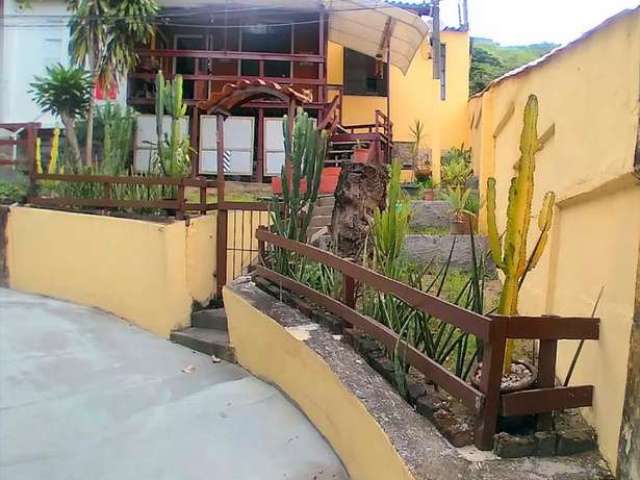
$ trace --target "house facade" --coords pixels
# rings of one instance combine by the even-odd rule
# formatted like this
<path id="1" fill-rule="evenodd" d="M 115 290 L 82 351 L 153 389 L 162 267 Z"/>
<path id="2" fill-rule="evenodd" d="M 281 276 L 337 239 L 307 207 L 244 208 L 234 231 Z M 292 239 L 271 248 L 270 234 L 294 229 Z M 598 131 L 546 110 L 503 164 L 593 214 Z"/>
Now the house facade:
<path id="1" fill-rule="evenodd" d="M 412 141 L 410 125 L 420 119 L 425 126 L 423 145 L 437 161 L 441 150 L 464 143 L 466 134 L 469 56 L 468 31 L 446 29 L 438 35 L 432 35 L 433 13 L 430 6 L 358 1 L 325 2 L 314 0 L 296 2 L 255 0 L 230 3 L 217 0 L 183 2 L 163 0 L 156 33 L 150 44 L 139 48 L 140 64 L 119 87 L 117 98 L 141 112 L 136 147 L 136 167 L 144 171 L 150 159 L 149 143 L 155 132 L 153 78 L 160 69 L 168 79 L 180 73 L 184 79 L 184 92 L 189 117 L 182 128 L 189 133 L 197 157 L 196 174 L 215 173 L 215 120 L 197 105 L 218 95 L 226 84 L 261 78 L 294 88 L 312 99 L 304 107 L 318 120 L 333 101 L 345 134 L 361 134 L 363 139 L 339 137 L 333 149 L 337 163 L 352 146 L 371 139 L 370 130 L 381 131 L 383 142 L 396 143 L 395 153 L 402 154 L 402 143 Z M 62 0 L 33 0 L 29 9 L 16 0 L 2 0 L 3 19 L 0 48 L 0 123 L 40 121 L 44 127 L 54 126 L 57 120 L 42 114 L 30 98 L 27 85 L 49 65 L 68 61 L 68 13 Z M 281 123 L 286 107 L 275 102 L 256 102 L 231 113 L 227 121 L 225 147 L 230 155 L 228 174 L 260 181 L 279 173 L 284 158 Z"/>

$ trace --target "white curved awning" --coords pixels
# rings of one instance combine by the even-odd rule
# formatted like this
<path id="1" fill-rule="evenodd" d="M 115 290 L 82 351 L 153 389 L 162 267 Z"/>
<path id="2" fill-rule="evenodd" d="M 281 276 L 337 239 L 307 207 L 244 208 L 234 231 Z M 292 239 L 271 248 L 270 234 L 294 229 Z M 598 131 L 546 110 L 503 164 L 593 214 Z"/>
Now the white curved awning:
<path id="1" fill-rule="evenodd" d="M 388 27 L 390 30 L 390 62 L 406 73 L 421 43 L 429 34 L 431 30 L 430 24 L 413 13 L 377 0 L 322 0 L 329 14 L 329 40 L 351 49 L 373 57 L 382 52 L 380 48 L 385 46 L 385 35 Z"/>

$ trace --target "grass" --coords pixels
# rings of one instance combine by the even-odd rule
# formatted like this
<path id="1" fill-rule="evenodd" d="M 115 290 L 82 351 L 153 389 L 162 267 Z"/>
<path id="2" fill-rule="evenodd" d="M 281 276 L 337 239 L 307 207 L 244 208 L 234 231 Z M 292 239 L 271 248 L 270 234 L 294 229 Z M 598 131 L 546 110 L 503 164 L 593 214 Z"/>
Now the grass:
<path id="1" fill-rule="evenodd" d="M 225 201 L 236 202 L 254 202 L 259 201 L 260 198 L 265 196 L 250 192 L 225 192 Z M 185 194 L 187 201 L 197 203 L 200 201 L 200 193 L 198 188 L 187 188 Z M 217 190 L 213 188 L 211 189 L 207 189 L 207 203 L 213 203 L 217 202 Z"/>
<path id="2" fill-rule="evenodd" d="M 451 232 L 448 227 L 440 227 L 427 226 L 423 227 L 410 227 L 409 234 L 429 235 L 434 236 L 442 236 L 447 235 Z"/>

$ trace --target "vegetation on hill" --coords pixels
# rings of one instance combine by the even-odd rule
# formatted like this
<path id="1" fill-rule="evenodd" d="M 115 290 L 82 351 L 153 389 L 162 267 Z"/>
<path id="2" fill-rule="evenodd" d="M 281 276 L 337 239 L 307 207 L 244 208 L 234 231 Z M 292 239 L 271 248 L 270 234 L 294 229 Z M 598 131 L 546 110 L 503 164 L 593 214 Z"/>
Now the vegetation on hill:
<path id="1" fill-rule="evenodd" d="M 470 90 L 472 95 L 485 88 L 488 83 L 509 71 L 530 62 L 535 59 L 541 57 L 559 45 L 551 43 L 542 43 L 519 46 L 503 46 L 489 39 L 481 38 L 472 38 L 470 80 Z"/>

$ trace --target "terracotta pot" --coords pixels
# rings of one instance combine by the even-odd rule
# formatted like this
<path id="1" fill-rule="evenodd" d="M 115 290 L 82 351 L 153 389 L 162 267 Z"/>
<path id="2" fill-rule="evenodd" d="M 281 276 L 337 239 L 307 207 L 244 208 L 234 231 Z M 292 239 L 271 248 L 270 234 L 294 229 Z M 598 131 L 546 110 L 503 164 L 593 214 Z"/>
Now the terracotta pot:
<path id="1" fill-rule="evenodd" d="M 426 201 L 433 201 L 435 198 L 435 193 L 434 189 L 425 189 L 423 195 L 423 199 Z"/>
<path id="2" fill-rule="evenodd" d="M 513 361 L 512 364 L 522 365 L 531 372 L 530 376 L 523 378 L 518 382 L 508 385 L 501 383 L 500 393 L 505 393 L 523 390 L 530 388 L 536 382 L 538 373 L 535 367 L 529 363 L 523 360 L 519 360 L 517 361 Z M 482 365 L 480 362 L 475 368 L 470 378 L 470 382 L 474 387 L 479 388 L 482 371 Z"/>
<path id="3" fill-rule="evenodd" d="M 469 224 L 466 220 L 462 219 L 453 219 L 450 224 L 450 233 L 453 235 L 465 235 L 470 234 Z"/>
<path id="4" fill-rule="evenodd" d="M 369 149 L 360 147 L 356 147 L 353 151 L 353 162 L 356 163 L 367 163 L 369 154 Z"/>

